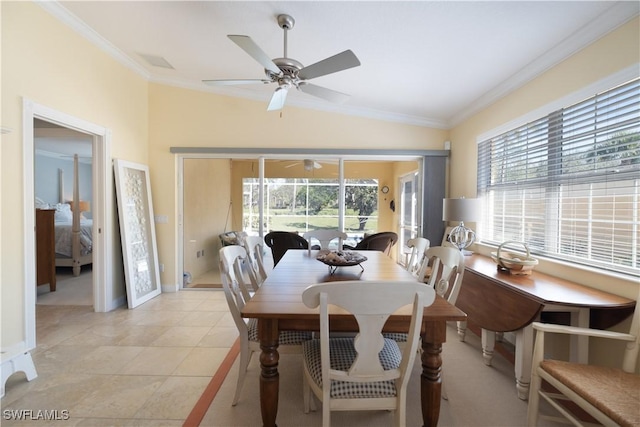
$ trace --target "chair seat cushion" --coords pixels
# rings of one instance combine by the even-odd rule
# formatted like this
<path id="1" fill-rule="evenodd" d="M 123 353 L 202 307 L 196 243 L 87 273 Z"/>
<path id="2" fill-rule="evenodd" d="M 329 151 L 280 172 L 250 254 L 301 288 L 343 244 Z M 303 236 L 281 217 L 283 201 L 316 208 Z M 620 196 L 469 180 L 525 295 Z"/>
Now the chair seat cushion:
<path id="1" fill-rule="evenodd" d="M 367 398 L 390 397 L 396 396 L 395 381 L 391 380 L 386 381 L 358 383 L 332 380 L 330 390 L 330 397 L 335 399 L 346 398 Z M 349 369 L 357 355 L 352 338 L 334 338 L 329 340 L 330 346 L 330 369 L 345 371 Z M 322 388 L 321 349 L 319 338 L 303 342 L 303 358 L 305 366 L 313 380 L 318 386 Z M 385 370 L 398 368 L 402 359 L 401 351 L 395 341 L 391 339 L 385 339 L 383 348 L 379 354 L 380 362 Z"/>
<path id="2" fill-rule="evenodd" d="M 312 332 L 300 331 L 281 331 L 279 337 L 279 345 L 298 345 L 305 341 L 309 340 L 313 338 Z M 257 319 L 253 318 L 249 320 L 247 327 L 248 327 L 248 337 L 249 341 L 259 342 L 258 333 L 258 323 Z"/>
<path id="3" fill-rule="evenodd" d="M 618 369 L 592 365 L 587 365 L 555 360 L 545 360 L 539 366 L 550 375 L 558 379 L 572 390 L 621 426 L 640 426 L 640 376 Z"/>
<path id="4" fill-rule="evenodd" d="M 397 342 L 399 342 L 406 343 L 408 339 L 408 334 L 404 333 L 383 333 L 383 337 L 386 338 L 391 339 Z"/>

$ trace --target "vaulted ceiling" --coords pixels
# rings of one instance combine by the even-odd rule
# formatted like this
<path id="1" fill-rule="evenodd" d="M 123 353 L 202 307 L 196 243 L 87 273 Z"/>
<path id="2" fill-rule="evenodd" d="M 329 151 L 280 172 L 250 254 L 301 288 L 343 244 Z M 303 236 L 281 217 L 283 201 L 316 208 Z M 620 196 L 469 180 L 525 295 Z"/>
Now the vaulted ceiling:
<path id="1" fill-rule="evenodd" d="M 151 81 L 262 101 L 266 107 L 276 87 L 276 83 L 210 87 L 201 82 L 207 79 L 265 79 L 263 66 L 231 41 L 226 35 L 247 35 L 271 59 L 284 56 L 284 32 L 277 23 L 278 14 L 288 14 L 295 19 L 295 26 L 287 32 L 288 56 L 307 66 L 350 48 L 361 62 L 360 66 L 313 79 L 314 84 L 350 95 L 346 103 L 336 104 L 290 89 L 285 106 L 298 106 L 448 129 L 548 69 L 637 15 L 640 3 L 633 1 L 345 1 L 63 1 L 43 2 L 42 6 Z"/>

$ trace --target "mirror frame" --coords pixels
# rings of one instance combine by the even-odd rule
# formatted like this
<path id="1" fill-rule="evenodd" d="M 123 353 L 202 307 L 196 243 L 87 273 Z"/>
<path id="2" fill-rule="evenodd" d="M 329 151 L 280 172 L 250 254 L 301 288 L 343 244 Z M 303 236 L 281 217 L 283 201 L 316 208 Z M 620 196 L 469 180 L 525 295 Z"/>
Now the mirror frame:
<path id="1" fill-rule="evenodd" d="M 117 159 L 114 159 L 114 169 L 118 214 L 124 264 L 128 306 L 131 309 L 153 298 L 161 293 L 153 210 L 148 166 Z"/>

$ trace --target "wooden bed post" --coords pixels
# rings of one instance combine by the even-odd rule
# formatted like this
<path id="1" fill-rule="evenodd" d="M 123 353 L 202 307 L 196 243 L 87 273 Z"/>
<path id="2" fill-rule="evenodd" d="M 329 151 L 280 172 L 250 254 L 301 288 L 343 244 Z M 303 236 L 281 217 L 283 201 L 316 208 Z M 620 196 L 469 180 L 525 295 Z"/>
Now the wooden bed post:
<path id="1" fill-rule="evenodd" d="M 78 164 L 78 155 L 74 154 L 73 166 L 74 170 L 73 190 L 72 211 L 72 260 L 73 276 L 79 276 L 81 268 L 80 261 L 80 210 Z"/>

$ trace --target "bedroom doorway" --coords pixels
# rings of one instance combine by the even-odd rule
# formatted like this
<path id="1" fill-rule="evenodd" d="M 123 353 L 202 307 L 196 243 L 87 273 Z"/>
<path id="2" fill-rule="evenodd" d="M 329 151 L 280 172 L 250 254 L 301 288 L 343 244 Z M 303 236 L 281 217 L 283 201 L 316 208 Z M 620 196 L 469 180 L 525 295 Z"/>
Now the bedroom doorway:
<path id="1" fill-rule="evenodd" d="M 39 104 L 24 98 L 22 121 L 24 198 L 23 203 L 25 214 L 31 211 L 32 215 L 26 214 L 23 222 L 24 250 L 24 321 L 26 332 L 26 347 L 30 349 L 36 346 L 36 305 L 37 291 L 36 287 L 35 202 L 35 166 L 34 120 L 38 119 L 89 135 L 92 141 L 92 199 L 93 203 L 91 207 L 93 223 L 91 277 L 92 281 L 93 307 L 95 312 L 108 312 L 123 303 L 114 296 L 113 258 L 112 251 L 113 246 L 112 215 L 106 212 L 114 212 L 113 195 L 113 174 L 110 153 L 111 130 Z"/>
<path id="2" fill-rule="evenodd" d="M 55 258 L 55 275 L 48 281 L 56 284 L 47 283 L 47 278 L 42 278 L 42 262 L 37 257 L 37 305 L 78 305 L 93 306 L 93 277 L 91 243 L 93 232 L 92 212 L 91 207 L 95 205 L 92 194 L 93 183 L 93 136 L 50 122 L 35 118 L 34 123 L 34 185 L 36 209 L 45 209 L 54 214 Z M 70 203 L 74 198 L 74 191 L 78 192 L 79 200 L 80 230 L 78 267 L 74 269 L 73 252 L 73 210 Z M 40 257 L 40 247 L 50 237 L 49 222 L 40 223 L 36 216 L 36 248 Z"/>

